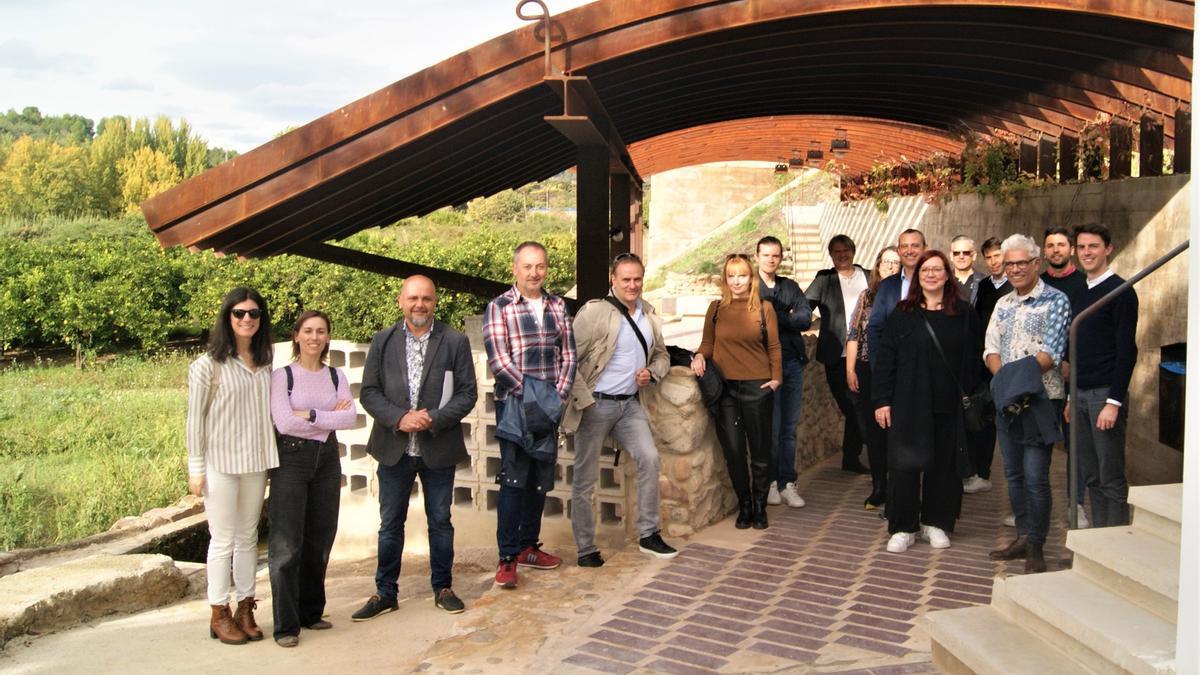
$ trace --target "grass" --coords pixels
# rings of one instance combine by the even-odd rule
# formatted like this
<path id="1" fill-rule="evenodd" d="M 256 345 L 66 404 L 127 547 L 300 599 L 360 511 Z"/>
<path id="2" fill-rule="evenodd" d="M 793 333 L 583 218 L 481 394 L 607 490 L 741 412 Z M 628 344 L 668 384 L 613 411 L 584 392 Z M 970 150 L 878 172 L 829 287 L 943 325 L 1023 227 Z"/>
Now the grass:
<path id="1" fill-rule="evenodd" d="M 174 502 L 186 492 L 186 462 L 183 430 L 186 407 L 186 372 L 193 355 L 175 354 L 152 357 L 122 356 L 81 371 L 71 366 L 15 366 L 0 370 L 0 551 L 59 543 L 107 530 L 115 520 Z"/>

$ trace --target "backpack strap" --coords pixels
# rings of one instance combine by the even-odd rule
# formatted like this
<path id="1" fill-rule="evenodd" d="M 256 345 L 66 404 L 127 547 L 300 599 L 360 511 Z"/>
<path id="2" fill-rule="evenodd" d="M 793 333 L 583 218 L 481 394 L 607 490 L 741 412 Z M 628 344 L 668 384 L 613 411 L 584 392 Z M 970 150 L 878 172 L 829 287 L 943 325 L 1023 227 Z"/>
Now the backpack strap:
<path id="1" fill-rule="evenodd" d="M 294 385 L 294 376 L 289 363 L 284 369 L 286 374 L 287 388 L 287 393 L 290 401 Z"/>
<path id="2" fill-rule="evenodd" d="M 336 369 L 332 366 L 328 366 L 329 373 L 334 387 L 335 394 L 338 386 L 339 381 Z"/>

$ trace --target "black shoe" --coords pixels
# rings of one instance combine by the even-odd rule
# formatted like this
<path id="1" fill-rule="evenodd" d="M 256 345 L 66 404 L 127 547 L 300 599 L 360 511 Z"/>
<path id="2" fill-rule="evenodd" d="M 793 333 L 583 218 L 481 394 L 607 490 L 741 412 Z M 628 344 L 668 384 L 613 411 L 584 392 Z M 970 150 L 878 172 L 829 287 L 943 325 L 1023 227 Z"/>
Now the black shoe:
<path id="1" fill-rule="evenodd" d="M 327 620 L 319 619 L 319 620 L 309 625 L 302 626 L 304 628 L 310 630 L 327 630 L 333 628 L 333 624 Z"/>
<path id="2" fill-rule="evenodd" d="M 876 510 L 886 502 L 886 496 L 884 492 L 876 488 L 872 492 L 866 499 L 864 502 L 864 509 L 869 510 Z"/>
<path id="3" fill-rule="evenodd" d="M 842 470 L 860 474 L 869 474 L 871 470 L 856 459 L 852 462 L 846 462 L 841 466 Z"/>
<path id="4" fill-rule="evenodd" d="M 768 528 L 768 522 L 766 498 L 764 495 L 760 500 L 756 498 L 753 505 L 752 518 L 752 525 L 754 529 L 762 530 Z"/>
<path id="5" fill-rule="evenodd" d="M 1047 568 L 1043 552 L 1043 546 L 1040 544 L 1027 544 L 1024 570 L 1025 574 L 1033 574 L 1046 572 Z"/>
<path id="6" fill-rule="evenodd" d="M 594 551 L 577 558 L 577 566 L 582 567 L 595 568 L 603 566 L 605 562 L 599 551 Z"/>
<path id="7" fill-rule="evenodd" d="M 639 551 L 660 559 L 670 559 L 675 557 L 678 553 L 676 549 L 668 545 L 660 536 L 659 531 L 648 536 L 644 537 L 639 540 Z"/>
<path id="8" fill-rule="evenodd" d="M 398 602 L 394 599 L 385 601 L 378 595 L 373 595 L 368 600 L 363 607 L 352 615 L 352 620 L 356 622 L 366 621 L 374 618 L 382 614 L 394 611 L 398 608 Z"/>
<path id="9" fill-rule="evenodd" d="M 465 605 L 456 595 L 451 588 L 447 587 L 435 592 L 434 597 L 435 605 L 449 613 L 453 614 L 462 613 L 465 609 Z"/>
<path id="10" fill-rule="evenodd" d="M 750 500 L 747 499 L 739 503 L 739 512 L 735 524 L 736 529 L 746 529 L 750 527 L 753 519 L 753 508 Z"/>

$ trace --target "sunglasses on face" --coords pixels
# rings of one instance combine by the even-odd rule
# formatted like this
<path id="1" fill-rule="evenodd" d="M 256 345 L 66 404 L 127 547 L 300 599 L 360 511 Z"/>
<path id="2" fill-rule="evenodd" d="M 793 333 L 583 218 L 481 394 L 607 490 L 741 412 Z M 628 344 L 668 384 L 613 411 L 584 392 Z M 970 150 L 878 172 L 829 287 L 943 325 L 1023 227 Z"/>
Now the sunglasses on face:
<path id="1" fill-rule="evenodd" d="M 972 251 L 954 251 L 953 250 L 952 255 L 957 257 L 960 256 L 968 256 L 972 255 Z"/>
<path id="2" fill-rule="evenodd" d="M 255 320 L 260 319 L 262 313 L 260 309 L 256 308 L 254 309 L 232 309 L 231 313 L 236 319 L 241 320 L 249 316 L 249 318 Z"/>

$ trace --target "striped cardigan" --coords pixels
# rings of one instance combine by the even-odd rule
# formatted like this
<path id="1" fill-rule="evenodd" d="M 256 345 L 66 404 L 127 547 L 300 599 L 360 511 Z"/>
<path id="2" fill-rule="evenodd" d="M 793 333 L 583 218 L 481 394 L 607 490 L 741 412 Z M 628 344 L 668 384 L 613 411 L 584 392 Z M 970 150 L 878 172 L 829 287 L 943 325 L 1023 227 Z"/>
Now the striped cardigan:
<path id="1" fill-rule="evenodd" d="M 204 475 L 207 468 L 226 474 L 241 474 L 261 472 L 279 466 L 279 461 L 270 409 L 271 368 L 266 366 L 252 370 L 234 355 L 219 364 L 205 354 L 189 365 L 186 434 L 189 476 Z M 219 371 L 218 385 L 209 400 L 214 372 Z"/>

